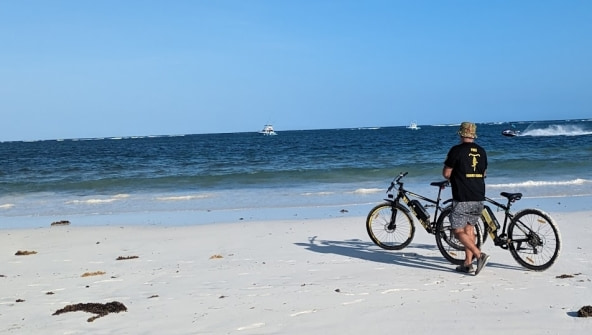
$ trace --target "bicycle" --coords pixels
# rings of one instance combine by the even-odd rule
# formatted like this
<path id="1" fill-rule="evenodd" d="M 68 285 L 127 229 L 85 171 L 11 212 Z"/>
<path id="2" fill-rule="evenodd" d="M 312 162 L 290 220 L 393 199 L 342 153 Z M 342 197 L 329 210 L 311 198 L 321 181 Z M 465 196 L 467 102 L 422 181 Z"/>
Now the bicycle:
<path id="1" fill-rule="evenodd" d="M 509 250 L 514 259 L 521 265 L 531 270 L 540 271 L 548 269 L 557 259 L 560 253 L 561 241 L 560 233 L 554 220 L 542 210 L 530 208 L 511 213 L 511 205 L 522 198 L 522 193 L 513 193 L 503 192 L 499 194 L 507 199 L 507 205 L 505 205 L 485 196 L 485 202 L 492 204 L 504 212 L 504 220 L 502 228 L 496 217 L 489 206 L 485 204 L 478 226 L 484 226 L 482 239 L 484 244 L 488 234 L 493 241 L 495 246 Z M 450 228 L 449 218 L 451 206 L 442 212 L 437 223 L 436 230 L 440 233 L 436 234 L 436 242 L 441 253 L 454 264 L 461 264 L 457 258 L 449 258 L 449 253 L 455 253 L 448 248 L 456 242 L 451 242 L 453 234 Z"/>
<path id="2" fill-rule="evenodd" d="M 451 209 L 450 205 L 442 207 L 452 201 L 451 199 L 441 202 L 441 192 L 450 184 L 447 180 L 429 183 L 439 189 L 437 198 L 434 200 L 405 189 L 402 179 L 409 173 L 405 172 L 399 174 L 391 183 L 387 190 L 387 200 L 371 209 L 366 220 L 366 226 L 369 237 L 378 246 L 387 250 L 400 250 L 408 246 L 414 238 L 415 230 L 414 216 L 429 234 L 435 234 L 437 224 L 445 213 L 449 215 Z M 450 245 L 449 249 L 439 248 L 446 259 L 464 261 L 464 246 L 457 240 L 453 238 L 446 241 Z M 434 220 L 430 222 L 430 215 L 418 199 L 428 202 L 427 207 L 435 207 Z M 477 246 L 481 247 L 481 228 L 476 226 L 475 237 Z"/>

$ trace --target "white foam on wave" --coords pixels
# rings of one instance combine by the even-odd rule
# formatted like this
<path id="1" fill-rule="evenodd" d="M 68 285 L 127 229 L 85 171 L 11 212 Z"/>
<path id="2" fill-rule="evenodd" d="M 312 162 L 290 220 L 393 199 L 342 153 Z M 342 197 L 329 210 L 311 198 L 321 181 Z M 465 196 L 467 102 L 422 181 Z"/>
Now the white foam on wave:
<path id="1" fill-rule="evenodd" d="M 520 182 L 515 183 L 495 184 L 488 184 L 487 187 L 490 188 L 501 188 L 524 187 L 535 187 L 558 186 L 583 185 L 587 183 L 591 183 L 592 181 L 578 178 L 578 179 L 562 181 L 535 181 L 531 180 Z"/>
<path id="2" fill-rule="evenodd" d="M 384 189 L 372 188 L 361 188 L 353 191 L 354 194 L 372 194 L 382 192 L 384 192 Z"/>
<path id="3" fill-rule="evenodd" d="M 384 192 L 384 189 L 372 188 L 359 188 L 352 191 L 346 191 L 343 193 L 350 194 L 373 194 L 381 192 Z M 302 196 L 326 196 L 338 194 L 344 194 L 340 192 L 324 191 L 320 191 L 318 192 L 309 192 L 301 193 Z"/>
<path id="4" fill-rule="evenodd" d="M 458 123 L 454 124 L 437 124 L 431 125 L 434 127 L 453 127 L 461 125 L 459 124 L 461 123 Z"/>
<path id="5" fill-rule="evenodd" d="M 4 204 L 0 205 L 0 209 L 9 209 L 15 206 L 14 205 L 14 204 L 7 203 L 9 204 Z"/>
<path id="6" fill-rule="evenodd" d="M 119 200 L 114 198 L 113 198 L 110 198 L 106 199 L 96 199 L 76 200 L 72 200 L 65 203 L 67 204 L 98 204 L 111 203 Z"/>
<path id="7" fill-rule="evenodd" d="M 212 195 L 208 194 L 200 194 L 196 195 L 191 195 L 175 196 L 157 197 L 156 200 L 165 201 L 184 201 L 198 199 L 204 199 L 212 197 Z"/>
<path id="8" fill-rule="evenodd" d="M 530 129 L 530 126 L 519 135 L 522 136 L 537 136 L 541 137 L 546 136 L 572 136 L 591 135 L 592 131 L 584 129 L 582 126 L 576 125 L 550 125 L 546 128 L 538 129 Z"/>
<path id="9" fill-rule="evenodd" d="M 350 130 L 379 130 L 382 128 L 380 127 L 361 127 L 357 128 L 353 128 Z"/>
<path id="10" fill-rule="evenodd" d="M 88 204 L 92 205 L 97 204 L 101 204 L 110 203 L 118 201 L 125 199 L 129 197 L 129 194 L 118 194 L 108 198 L 94 198 L 82 200 L 77 200 L 79 199 L 67 201 L 66 204 Z"/>
<path id="11" fill-rule="evenodd" d="M 327 195 L 332 195 L 336 193 L 334 192 L 322 191 L 320 192 L 307 192 L 300 194 L 303 196 L 310 196 Z"/>

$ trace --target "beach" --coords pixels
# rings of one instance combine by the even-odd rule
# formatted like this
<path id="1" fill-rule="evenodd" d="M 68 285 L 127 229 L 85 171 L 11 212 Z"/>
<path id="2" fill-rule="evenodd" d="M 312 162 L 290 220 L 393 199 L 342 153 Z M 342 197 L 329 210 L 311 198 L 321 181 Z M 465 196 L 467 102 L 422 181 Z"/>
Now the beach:
<path id="1" fill-rule="evenodd" d="M 32 1 L 0 1 L 3 48 L 0 152 L 0 335 L 74 334 L 209 335 L 367 335 L 592 334 L 592 136 L 590 44 L 592 2 L 475 1 L 451 7 L 445 2 L 383 1 Z M 480 200 L 487 197 L 475 244 L 489 257 L 476 257 L 474 275 L 469 265 L 457 268 L 466 254 L 457 243 L 473 234 L 454 236 L 450 217 L 472 217 L 476 209 L 451 212 L 455 201 Z M 509 208 L 520 221 L 517 229 L 497 235 Z M 475 140 L 477 146 L 465 146 L 467 136 Z M 477 183 L 486 182 L 485 194 Z"/>
<path id="2" fill-rule="evenodd" d="M 146 225 L 127 225 L 125 216 L 110 217 L 111 224 L 96 226 L 69 224 L 19 229 L 0 229 L 0 334 L 293 334 L 316 333 L 357 334 L 368 332 L 379 334 L 394 332 L 426 334 L 436 331 L 464 334 L 498 334 L 505 331 L 526 334 L 588 334 L 592 326 L 592 318 L 578 317 L 577 310 L 592 303 L 592 249 L 588 246 L 592 238 L 592 211 L 550 211 L 562 234 L 562 254 L 552 267 L 542 272 L 530 271 L 518 265 L 508 251 L 496 247 L 489 240 L 482 249 L 492 256 L 489 264 L 478 276 L 461 274 L 440 255 L 433 237 L 419 227 L 410 246 L 400 251 L 387 251 L 374 246 L 365 232 L 365 217 L 344 211 L 332 218 L 310 218 L 293 216 L 288 220 L 252 221 L 232 218 L 226 223 L 194 225 L 149 225 L 150 217 L 144 217 Z M 74 309 L 63 313 L 66 306 L 88 306 L 79 304 L 106 304 L 118 302 L 125 308 L 100 315 Z M 134 217 L 141 221 L 142 213 Z"/>

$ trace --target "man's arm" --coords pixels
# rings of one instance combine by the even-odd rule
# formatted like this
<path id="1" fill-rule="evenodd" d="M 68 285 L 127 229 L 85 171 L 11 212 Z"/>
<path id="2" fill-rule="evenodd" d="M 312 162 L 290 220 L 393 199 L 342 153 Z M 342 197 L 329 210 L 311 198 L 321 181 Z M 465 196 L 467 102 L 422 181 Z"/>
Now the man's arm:
<path id="1" fill-rule="evenodd" d="M 442 171 L 442 174 L 445 179 L 450 179 L 452 172 L 453 168 L 446 166 L 445 165 Z"/>

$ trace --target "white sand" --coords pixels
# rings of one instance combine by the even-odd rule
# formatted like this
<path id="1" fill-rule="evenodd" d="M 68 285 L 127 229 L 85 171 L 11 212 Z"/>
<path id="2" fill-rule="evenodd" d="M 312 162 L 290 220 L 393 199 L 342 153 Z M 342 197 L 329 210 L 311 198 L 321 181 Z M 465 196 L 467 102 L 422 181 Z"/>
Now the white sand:
<path id="1" fill-rule="evenodd" d="M 419 228 L 411 245 L 402 251 L 387 251 L 374 246 L 366 234 L 363 217 L 315 220 L 303 220 L 202 225 L 180 227 L 126 226 L 78 227 L 74 225 L 31 229 L 0 230 L 0 334 L 366 334 L 425 334 L 437 332 L 447 334 L 492 334 L 509 333 L 532 334 L 589 334 L 592 330 L 592 319 L 574 316 L 582 306 L 592 305 L 592 212 L 552 213 L 562 233 L 562 253 L 556 264 L 545 272 L 533 272 L 519 266 L 507 251 L 496 247 L 489 240 L 482 249 L 491 255 L 491 263 L 477 276 L 459 274 L 438 252 L 433 236 Z M 105 303 L 119 301 L 127 307 L 127 312 L 115 313 L 87 322 L 94 315 L 83 311 L 52 315 L 56 310 L 75 303 Z M 16 256 L 18 250 L 37 251 L 34 255 Z M 82 277 L 84 273 L 98 271 L 106 274 Z M 563 274 L 574 275 L 570 278 L 557 278 Z M 139 258 L 117 260 L 119 256 Z"/>

